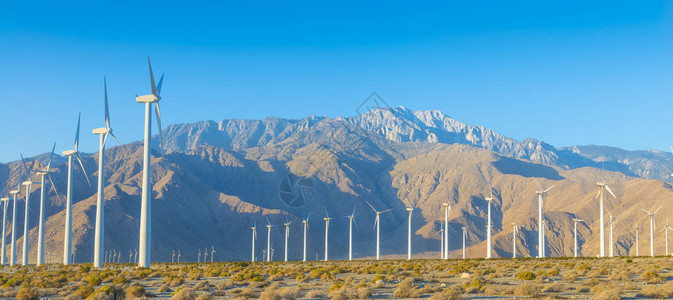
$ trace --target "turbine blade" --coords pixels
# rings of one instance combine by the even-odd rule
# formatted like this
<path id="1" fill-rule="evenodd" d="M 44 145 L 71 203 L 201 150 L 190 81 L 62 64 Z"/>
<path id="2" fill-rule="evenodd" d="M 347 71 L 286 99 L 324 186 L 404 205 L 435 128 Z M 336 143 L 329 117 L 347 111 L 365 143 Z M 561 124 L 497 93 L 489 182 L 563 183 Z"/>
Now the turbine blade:
<path id="1" fill-rule="evenodd" d="M 392 209 L 388 209 L 383 211 L 379 212 L 382 213 L 388 212 L 394 210 Z"/>
<path id="2" fill-rule="evenodd" d="M 308 223 L 310 216 L 310 211 L 307 216 L 306 220 Z"/>
<path id="3" fill-rule="evenodd" d="M 111 132 L 109 133 L 118 144 L 119 145 L 121 146 L 121 144 L 114 134 L 114 133 Z"/>
<path id="4" fill-rule="evenodd" d="M 552 186 L 546 189 L 546 191 L 545 189 L 543 193 L 545 193 L 552 189 L 552 188 L 556 186 L 554 185 L 552 185 Z"/>
<path id="5" fill-rule="evenodd" d="M 374 207 L 367 201 L 364 202 L 375 212 L 377 212 L 375 208 L 374 210 Z"/>
<path id="6" fill-rule="evenodd" d="M 151 63 L 149 55 L 148 58 L 148 62 L 150 74 L 151 84 L 152 93 L 154 96 L 158 96 L 158 92 L 157 91 L 155 82 L 154 78 Z"/>
<path id="7" fill-rule="evenodd" d="M 599 190 L 601 189 L 599 189 L 594 199 L 598 199 L 599 196 L 601 191 Z"/>
<path id="8" fill-rule="evenodd" d="M 377 230 L 376 229 L 376 226 L 379 220 L 379 216 L 378 214 L 375 218 L 374 226 L 373 227 L 373 231 Z"/>
<path id="9" fill-rule="evenodd" d="M 77 153 L 78 150 L 79 140 L 80 127 L 81 115 L 81 111 L 78 116 L 77 128 L 76 133 L 74 145 L 74 149 Z"/>
<path id="10" fill-rule="evenodd" d="M 52 179 L 50 174 L 47 174 L 48 177 L 51 184 L 51 186 L 59 202 L 61 202 L 61 199 L 59 194 L 55 186 L 53 179 Z"/>
<path id="11" fill-rule="evenodd" d="M 109 133 L 110 132 L 106 133 L 104 138 L 103 141 L 103 145 L 106 145 L 106 142 L 108 138 L 109 134 Z"/>
<path id="12" fill-rule="evenodd" d="M 47 166 L 46 171 L 49 172 L 51 163 L 53 158 L 55 149 L 56 143 L 54 143 L 49 159 Z"/>
<path id="13" fill-rule="evenodd" d="M 533 178 L 535 182 L 539 189 L 539 191 L 543 191 L 543 190 L 536 178 Z"/>
<path id="14" fill-rule="evenodd" d="M 652 213 L 646 210 L 641 208 L 642 211 L 646 212 L 646 213 L 651 215 Z"/>
<path id="15" fill-rule="evenodd" d="M 662 206 L 660 204 L 660 207 L 655 210 L 653 214 L 655 214 L 660 210 Z"/>
<path id="16" fill-rule="evenodd" d="M 355 224 L 357 232 L 358 231 L 360 231 L 359 227 L 354 217 L 353 218 L 353 223 Z"/>
<path id="17" fill-rule="evenodd" d="M 106 78 L 104 76 L 104 80 L 105 102 L 105 122 L 108 129 L 111 128 L 110 125 L 109 108 L 108 103 L 108 99 L 106 82 Z"/>
<path id="18" fill-rule="evenodd" d="M 76 155 L 76 158 L 79 163 L 81 168 L 82 168 L 82 172 L 83 172 L 89 186 L 90 187 L 91 187 L 91 183 L 89 179 L 85 169 L 83 165 L 83 163 L 79 155 L 80 154 Z"/>
<path id="19" fill-rule="evenodd" d="M 24 157 L 20 154 L 22 162 L 23 167 L 28 179 L 30 180 L 31 176 L 31 173 L 29 173 Z M 19 183 L 19 187 L 20 185 L 22 183 Z"/>
<path id="20" fill-rule="evenodd" d="M 617 198 L 614 193 L 613 193 L 609 187 L 610 186 L 605 185 L 606 190 L 615 198 Z"/>
<path id="21" fill-rule="evenodd" d="M 164 74 L 162 74 L 158 83 L 157 88 L 157 94 L 159 95 L 161 94 L 161 90 L 164 76 Z"/>
<path id="22" fill-rule="evenodd" d="M 324 208 L 326 215 L 326 216 L 329 220 L 329 215 L 326 209 L 327 208 Z"/>
<path id="23" fill-rule="evenodd" d="M 160 139 L 160 148 L 163 149 L 163 139 L 161 121 L 161 116 L 160 111 L 159 102 L 155 102 L 156 108 L 155 112 L 157 121 L 158 128 Z"/>
<path id="24" fill-rule="evenodd" d="M 354 216 L 355 211 L 356 207 L 355 204 L 351 215 Z"/>

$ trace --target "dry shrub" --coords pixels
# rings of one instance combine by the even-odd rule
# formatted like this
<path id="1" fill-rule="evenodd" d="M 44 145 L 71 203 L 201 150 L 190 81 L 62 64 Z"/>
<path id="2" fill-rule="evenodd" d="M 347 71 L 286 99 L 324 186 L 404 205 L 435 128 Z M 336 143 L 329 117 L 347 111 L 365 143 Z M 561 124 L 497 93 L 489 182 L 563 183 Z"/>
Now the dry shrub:
<path id="1" fill-rule="evenodd" d="M 536 276 L 533 272 L 529 271 L 524 271 L 517 274 L 517 278 L 521 280 L 532 280 L 536 278 Z"/>
<path id="2" fill-rule="evenodd" d="M 74 293 L 74 295 L 78 296 L 85 299 L 94 292 L 93 288 L 87 285 L 81 285 Z"/>
<path id="3" fill-rule="evenodd" d="M 446 296 L 446 299 L 453 300 L 457 300 L 461 298 L 461 297 L 465 292 L 464 288 L 462 286 L 458 285 L 450 285 L 443 293 L 443 295 Z"/>
<path id="4" fill-rule="evenodd" d="M 487 295 L 491 296 L 504 295 L 504 290 L 502 287 L 495 285 L 487 285 L 485 289 L 484 290 L 484 294 Z"/>
<path id="5" fill-rule="evenodd" d="M 213 299 L 213 295 L 210 293 L 203 293 L 196 297 L 196 300 L 211 300 Z"/>
<path id="6" fill-rule="evenodd" d="M 157 289 L 157 292 L 162 293 L 171 292 L 171 290 L 168 286 L 167 284 L 163 284 L 160 288 Z"/>
<path id="7" fill-rule="evenodd" d="M 645 285 L 642 290 L 636 295 L 640 297 L 653 298 L 668 298 L 673 296 L 673 283 L 667 283 L 665 284 L 661 284 Z"/>
<path id="8" fill-rule="evenodd" d="M 563 291 L 567 288 L 566 287 L 564 284 L 560 283 L 550 283 L 552 284 L 547 284 L 543 286 L 542 291 L 544 293 L 558 293 Z"/>
<path id="9" fill-rule="evenodd" d="M 357 288 L 357 295 L 359 299 L 367 299 L 371 296 L 372 292 L 372 289 L 368 287 L 364 286 L 366 287 L 361 287 Z"/>
<path id="10" fill-rule="evenodd" d="M 589 289 L 596 299 L 620 299 L 620 295 L 622 291 L 621 285 L 614 283 L 600 283 Z"/>
<path id="11" fill-rule="evenodd" d="M 144 296 L 145 296 L 145 290 L 143 286 L 137 285 L 133 285 L 131 286 L 130 286 L 125 290 L 126 294 L 129 298 L 140 298 Z"/>
<path id="12" fill-rule="evenodd" d="M 194 300 L 196 296 L 196 295 L 192 289 L 187 288 L 183 288 L 181 287 L 176 290 L 171 297 L 171 299 L 178 300 Z"/>
<path id="13" fill-rule="evenodd" d="M 572 271 L 571 272 L 567 272 L 563 277 L 563 280 L 569 283 L 573 283 L 574 282 L 578 279 L 578 275 L 576 272 Z"/>
<path id="14" fill-rule="evenodd" d="M 417 289 L 414 283 L 414 279 L 412 278 L 406 278 L 397 284 L 394 291 L 393 290 L 393 295 L 394 297 L 403 298 L 417 298 L 419 294 Z"/>
<path id="15" fill-rule="evenodd" d="M 207 281 L 200 281 L 192 288 L 198 291 L 208 291 L 211 286 L 209 282 Z"/>
<path id="16" fill-rule="evenodd" d="M 627 281 L 624 285 L 624 289 L 629 291 L 638 290 L 639 288 L 637 284 L 631 281 Z"/>
<path id="17" fill-rule="evenodd" d="M 320 290 L 310 290 L 305 296 L 305 298 L 313 298 L 322 299 L 326 298 L 326 296 L 324 292 Z"/>
<path id="18" fill-rule="evenodd" d="M 66 300 L 79 300 L 84 299 L 77 295 L 72 294 L 74 295 L 71 295 L 67 296 L 63 299 Z"/>
<path id="19" fill-rule="evenodd" d="M 538 297 L 540 293 L 540 287 L 538 284 L 530 283 L 525 283 L 515 288 L 514 293 L 515 295 L 520 296 Z"/>
<path id="20" fill-rule="evenodd" d="M 641 279 L 642 279 L 648 283 L 651 284 L 661 283 L 664 279 L 663 277 L 654 270 L 650 270 L 641 274 Z"/>
<path id="21" fill-rule="evenodd" d="M 39 294 L 37 290 L 30 287 L 23 287 L 21 288 L 20 288 L 16 296 L 17 300 L 35 300 L 39 299 Z"/>
<path id="22" fill-rule="evenodd" d="M 231 281 L 224 280 L 217 284 L 215 287 L 218 290 L 224 290 L 234 285 L 233 284 Z"/>

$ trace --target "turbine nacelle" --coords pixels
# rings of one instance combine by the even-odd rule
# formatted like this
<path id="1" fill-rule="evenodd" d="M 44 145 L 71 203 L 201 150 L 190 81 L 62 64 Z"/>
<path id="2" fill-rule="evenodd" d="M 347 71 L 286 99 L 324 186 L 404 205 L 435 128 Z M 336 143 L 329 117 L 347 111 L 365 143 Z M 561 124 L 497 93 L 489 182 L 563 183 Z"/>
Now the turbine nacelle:
<path id="1" fill-rule="evenodd" d="M 3 202 L 11 200 L 7 197 L 2 197 L 4 198 L 0 198 L 1 203 L 2 202 Z"/>
<path id="2" fill-rule="evenodd" d="M 101 128 L 97 128 L 92 130 L 93 134 L 101 135 L 103 134 L 107 134 L 112 132 L 112 128 L 102 127 Z"/>
<path id="3" fill-rule="evenodd" d="M 62 155 L 67 157 L 68 156 L 75 156 L 79 154 L 79 152 L 75 150 L 65 150 L 67 151 L 62 151 Z"/>
<path id="4" fill-rule="evenodd" d="M 160 101 L 161 99 L 161 97 L 160 96 L 156 96 L 152 94 L 150 94 L 148 95 L 136 96 L 135 98 L 138 103 L 155 103 Z"/>
<path id="5" fill-rule="evenodd" d="M 25 186 L 29 186 L 33 184 L 38 184 L 35 182 L 30 181 L 32 180 L 27 180 L 21 183 L 21 184 Z"/>
<path id="6" fill-rule="evenodd" d="M 12 190 L 8 193 L 11 195 L 15 195 L 19 193 L 21 192 L 18 190 Z"/>

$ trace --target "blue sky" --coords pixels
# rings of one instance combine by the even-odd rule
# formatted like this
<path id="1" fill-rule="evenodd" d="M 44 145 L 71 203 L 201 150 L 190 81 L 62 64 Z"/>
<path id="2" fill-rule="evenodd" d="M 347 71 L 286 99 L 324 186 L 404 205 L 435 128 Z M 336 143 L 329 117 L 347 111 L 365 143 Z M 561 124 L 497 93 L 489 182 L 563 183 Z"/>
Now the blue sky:
<path id="1" fill-rule="evenodd" d="M 189 6 L 165 1 L 93 1 L 55 6 L 43 1 L 18 1 L 0 4 L 0 77 L 0 161 L 16 160 L 20 151 L 27 156 L 47 152 L 55 140 L 59 151 L 72 148 L 77 113 L 82 111 L 82 151 L 97 151 L 97 140 L 90 129 L 103 126 L 103 75 L 108 77 L 112 128 L 123 143 L 142 139 L 143 107 L 134 101 L 133 95 L 150 93 L 146 57 L 151 55 L 155 72 L 166 72 L 162 105 L 163 125 L 211 119 L 280 117 L 299 118 L 309 115 L 350 116 L 371 91 L 377 91 L 389 104 L 418 110 L 437 109 L 465 123 L 483 125 L 519 140 L 531 136 L 557 146 L 596 144 L 632 149 L 667 149 L 673 142 L 670 102 L 673 97 L 673 9 L 664 1 L 509 1 L 503 6 L 502 1 L 385 2 L 331 1 L 327 4 L 304 2 L 264 3 L 189 1 Z"/>

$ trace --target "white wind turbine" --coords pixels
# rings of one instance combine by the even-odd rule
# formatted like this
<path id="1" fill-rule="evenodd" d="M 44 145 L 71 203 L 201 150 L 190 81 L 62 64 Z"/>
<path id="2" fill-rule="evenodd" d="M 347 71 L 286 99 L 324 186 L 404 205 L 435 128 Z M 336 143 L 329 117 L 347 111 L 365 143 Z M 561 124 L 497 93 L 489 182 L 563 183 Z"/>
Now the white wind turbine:
<path id="1" fill-rule="evenodd" d="M 267 256 L 267 261 L 270 262 L 271 260 L 271 256 L 269 255 L 271 252 L 271 227 L 272 229 L 273 225 L 271 225 L 267 217 L 267 252 L 266 250 Z"/>
<path id="2" fill-rule="evenodd" d="M 492 191 L 492 187 L 491 178 L 489 178 L 489 187 L 490 197 L 486 197 L 485 199 L 488 203 L 487 218 L 487 249 L 486 258 L 492 258 L 492 233 L 491 212 L 491 204 L 494 199 Z"/>
<path id="3" fill-rule="evenodd" d="M 636 252 L 636 256 L 639 256 L 639 227 L 634 218 L 635 234 L 635 242 Z"/>
<path id="4" fill-rule="evenodd" d="M 357 228 L 357 223 L 355 222 L 354 215 L 355 211 L 355 207 L 354 205 L 353 212 L 350 214 L 352 215 L 344 216 L 349 219 L 349 260 L 352 260 L 352 236 L 353 230 L 352 232 L 353 226 L 354 223 Z"/>
<path id="5" fill-rule="evenodd" d="M 615 198 L 617 198 L 607 185 L 605 179 L 605 174 L 602 182 L 595 183 L 600 188 L 595 198 L 600 198 L 599 208 L 600 212 L 600 257 L 605 257 L 605 232 L 604 223 L 605 225 L 604 218 L 604 190 L 606 190 Z"/>
<path id="6" fill-rule="evenodd" d="M 516 223 L 512 223 L 513 230 L 512 232 L 513 240 L 512 238 L 513 246 L 513 258 L 516 258 L 516 237 L 518 230 L 518 226 Z"/>
<path id="7" fill-rule="evenodd" d="M 5 196 L 5 187 L 3 186 L 2 190 L 0 193 L 0 202 L 2 203 L 3 207 L 3 212 L 2 235 L 2 242 L 0 250 L 1 251 L 0 266 L 4 266 L 6 262 L 6 239 L 5 241 L 6 233 L 6 224 L 7 210 L 10 198 Z"/>
<path id="8" fill-rule="evenodd" d="M 447 203 L 443 203 L 442 205 L 444 208 L 444 227 L 442 239 L 443 247 L 442 255 L 443 255 L 442 259 L 448 259 L 449 257 L 449 253 L 448 249 L 449 249 L 448 227 L 449 214 L 452 210 L 450 203 L 447 200 Z"/>
<path id="9" fill-rule="evenodd" d="M 578 257 L 578 251 L 577 232 L 577 226 L 578 222 L 583 222 L 585 221 L 577 218 L 573 218 L 574 226 L 574 257 Z"/>
<path id="10" fill-rule="evenodd" d="M 214 256 L 215 252 L 214 247 L 215 246 L 211 245 L 211 263 L 214 262 Z"/>
<path id="11" fill-rule="evenodd" d="M 56 143 L 55 142 L 50 155 L 48 163 L 45 169 L 36 172 L 37 175 L 41 176 L 40 197 L 40 208 L 38 230 L 38 238 L 37 261 L 38 266 L 44 264 L 44 219 L 45 209 L 44 205 L 45 189 L 45 177 L 48 177 L 51 186 L 60 202 L 60 198 L 55 186 L 53 180 L 50 175 L 51 170 L 50 168 L 53 157 Z"/>
<path id="12" fill-rule="evenodd" d="M 103 266 L 104 236 L 104 182 L 105 178 L 104 169 L 104 156 L 105 146 L 108 136 L 111 136 L 121 145 L 112 131 L 110 124 L 108 101 L 106 82 L 106 78 L 104 76 L 104 88 L 105 120 L 106 126 L 104 127 L 93 129 L 93 133 L 99 136 L 99 149 L 98 172 L 98 188 L 96 208 L 96 214 L 94 244 L 94 257 L 93 266 L 99 268 Z"/>
<path id="13" fill-rule="evenodd" d="M 411 223 L 412 219 L 412 213 L 414 209 L 410 204 L 406 209 L 408 212 L 408 256 L 408 260 L 411 260 L 412 258 L 412 243 L 411 239 L 412 233 Z"/>
<path id="14" fill-rule="evenodd" d="M 462 227 L 462 258 L 465 259 L 466 257 L 466 238 L 467 234 L 466 229 L 465 227 Z"/>
<path id="15" fill-rule="evenodd" d="M 666 220 L 666 225 L 659 231 L 664 231 L 665 233 L 665 255 L 669 256 L 667 255 L 671 254 L 669 253 L 668 230 L 669 230 L 673 229 L 673 228 L 668 225 L 668 220 Z"/>
<path id="16" fill-rule="evenodd" d="M 289 226 L 291 223 L 291 221 L 288 222 L 287 219 L 285 223 L 284 222 L 285 230 L 285 246 L 284 261 L 287 262 L 288 260 L 288 246 L 289 230 Z"/>
<path id="17" fill-rule="evenodd" d="M 444 233 L 443 224 L 440 223 L 440 230 L 435 233 L 435 237 L 436 235 L 440 235 L 440 259 L 444 259 Z"/>
<path id="18" fill-rule="evenodd" d="M 324 253 L 325 251 L 324 261 L 328 261 L 329 260 L 328 251 L 328 240 L 329 234 L 328 236 L 329 225 L 329 221 L 331 220 L 325 208 L 325 213 L 326 215 L 324 219 L 325 223 L 325 246 Z"/>
<path id="19" fill-rule="evenodd" d="M 23 245 L 22 262 L 23 266 L 28 266 L 28 254 L 29 246 L 28 242 L 29 238 L 28 234 L 29 232 L 29 201 L 32 184 L 36 184 L 37 183 L 32 181 L 32 173 L 28 170 L 23 157 L 21 154 L 22 163 L 24 170 L 27 175 L 27 180 L 22 183 L 22 185 L 26 186 L 25 205 L 24 230 L 23 241 Z"/>
<path id="20" fill-rule="evenodd" d="M 12 226 L 11 239 L 10 254 L 10 258 L 9 265 L 12 266 L 16 263 L 16 233 L 17 229 L 16 224 L 16 214 L 17 200 L 17 196 L 20 192 L 21 180 L 21 172 L 19 169 L 19 178 L 16 190 L 11 190 L 9 194 L 13 196 L 12 213 Z"/>
<path id="21" fill-rule="evenodd" d="M 63 151 L 62 154 L 68 158 L 67 187 L 66 198 L 65 219 L 64 240 L 63 263 L 64 265 L 68 265 L 72 263 L 72 202 L 72 179 L 73 157 L 77 159 L 88 183 L 91 188 L 91 184 L 85 170 L 81 159 L 79 155 L 78 147 L 79 141 L 80 126 L 81 114 L 78 117 L 77 127 L 74 145 L 74 150 Z"/>
<path id="22" fill-rule="evenodd" d="M 138 263 L 140 267 L 150 268 L 151 258 L 151 191 L 152 187 L 151 182 L 151 159 L 150 155 L 151 137 L 151 118 L 152 108 L 151 104 L 154 103 L 156 107 L 156 115 L 158 128 L 160 139 L 160 147 L 162 147 L 163 143 L 159 103 L 161 99 L 160 95 L 163 79 L 163 73 L 157 86 L 155 82 L 150 60 L 148 56 L 148 62 L 150 74 L 152 95 L 136 96 L 136 102 L 145 104 L 144 141 L 143 164 L 143 176 L 142 191 L 139 242 L 140 257 Z"/>
<path id="23" fill-rule="evenodd" d="M 251 262 L 255 262 L 255 240 L 257 239 L 256 224 L 256 220 L 253 225 L 253 227 L 251 227 L 252 231 L 252 249 Z"/>
<path id="24" fill-rule="evenodd" d="M 369 202 L 365 201 L 369 206 L 376 214 L 374 225 L 376 229 L 376 260 L 380 260 L 380 214 L 387 212 L 392 211 L 392 209 L 388 209 L 383 211 L 377 211 Z"/>
<path id="25" fill-rule="evenodd" d="M 208 258 L 208 253 L 207 248 L 204 248 L 204 263 L 206 263 Z"/>
<path id="26" fill-rule="evenodd" d="M 535 192 L 538 194 L 538 254 L 538 258 L 544 258 L 545 256 L 544 232 L 544 228 L 542 224 L 543 222 L 543 216 L 544 198 L 548 191 L 552 189 L 556 185 L 553 185 L 547 189 L 543 189 L 539 184 L 535 178 L 535 182 L 539 189 Z"/>
<path id="27" fill-rule="evenodd" d="M 306 217 L 307 218 L 302 220 L 303 226 L 303 261 L 307 261 L 307 236 L 308 224 L 310 216 L 310 212 Z"/>
<path id="28" fill-rule="evenodd" d="M 608 210 L 610 228 L 609 245 L 609 255 L 610 257 L 614 257 L 614 246 L 613 239 L 614 235 L 613 230 L 613 219 L 614 219 L 610 212 Z"/>
<path id="29" fill-rule="evenodd" d="M 654 236 L 655 220 L 654 215 L 658 212 L 661 207 L 661 206 L 654 211 L 655 212 L 650 212 L 644 209 L 640 209 L 642 210 L 650 216 L 650 248 L 651 256 L 654 256 Z"/>

